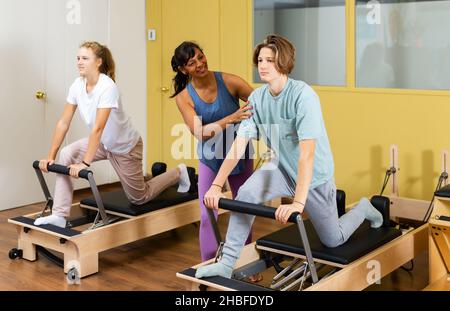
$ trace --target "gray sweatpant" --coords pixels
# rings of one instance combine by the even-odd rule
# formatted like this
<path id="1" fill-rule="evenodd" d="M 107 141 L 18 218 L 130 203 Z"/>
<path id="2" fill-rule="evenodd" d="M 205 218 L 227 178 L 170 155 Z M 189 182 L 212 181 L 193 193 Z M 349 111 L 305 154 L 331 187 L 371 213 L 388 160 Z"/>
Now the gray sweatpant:
<path id="1" fill-rule="evenodd" d="M 331 180 L 309 191 L 305 207 L 305 209 L 322 243 L 328 247 L 336 247 L 344 243 L 361 224 L 365 218 L 365 212 L 357 206 L 339 218 L 337 213 L 336 196 L 336 187 L 334 181 Z M 258 204 L 280 197 L 294 196 L 295 192 L 295 184 L 283 169 L 280 164 L 267 163 L 258 170 L 241 186 L 235 199 L 239 201 Z M 230 267 L 234 267 L 236 261 L 239 257 L 254 220 L 255 216 L 240 213 L 232 212 L 230 217 L 226 239 L 223 250 L 221 262 Z"/>

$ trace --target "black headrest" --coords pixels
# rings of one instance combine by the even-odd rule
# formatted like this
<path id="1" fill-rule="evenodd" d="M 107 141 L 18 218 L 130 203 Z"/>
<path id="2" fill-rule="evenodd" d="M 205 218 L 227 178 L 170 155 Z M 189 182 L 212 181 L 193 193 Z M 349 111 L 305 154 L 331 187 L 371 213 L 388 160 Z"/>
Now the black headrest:
<path id="1" fill-rule="evenodd" d="M 340 217 L 345 213 L 346 195 L 344 191 L 338 189 L 336 192 L 336 198 L 337 204 L 338 216 Z"/>
<path id="2" fill-rule="evenodd" d="M 450 184 L 448 185 L 447 185 L 441 188 L 435 192 L 435 196 L 438 197 L 450 197 Z"/>

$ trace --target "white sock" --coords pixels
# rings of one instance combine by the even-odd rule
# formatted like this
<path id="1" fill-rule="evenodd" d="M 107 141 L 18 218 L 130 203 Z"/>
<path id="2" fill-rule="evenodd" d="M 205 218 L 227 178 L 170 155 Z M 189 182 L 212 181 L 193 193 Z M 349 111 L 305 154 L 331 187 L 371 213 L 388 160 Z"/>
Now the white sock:
<path id="1" fill-rule="evenodd" d="M 179 186 L 177 191 L 180 192 L 184 193 L 189 191 L 191 185 L 187 168 L 185 164 L 179 164 L 178 166 L 180 170 L 180 173 Z"/>
<path id="2" fill-rule="evenodd" d="M 214 276 L 221 276 L 227 278 L 231 278 L 233 270 L 233 269 L 220 262 L 216 263 L 199 267 L 196 271 L 195 277 L 198 278 Z"/>
<path id="3" fill-rule="evenodd" d="M 358 208 L 362 208 L 363 209 L 365 213 L 365 217 L 370 223 L 372 228 L 378 228 L 382 226 L 383 222 L 383 217 L 381 213 L 373 206 L 367 198 L 362 198 L 358 204 Z"/>
<path id="4" fill-rule="evenodd" d="M 38 226 L 46 224 L 51 224 L 60 227 L 65 228 L 66 226 L 66 220 L 64 217 L 55 215 L 51 215 L 44 217 L 40 217 L 35 220 L 34 225 Z"/>

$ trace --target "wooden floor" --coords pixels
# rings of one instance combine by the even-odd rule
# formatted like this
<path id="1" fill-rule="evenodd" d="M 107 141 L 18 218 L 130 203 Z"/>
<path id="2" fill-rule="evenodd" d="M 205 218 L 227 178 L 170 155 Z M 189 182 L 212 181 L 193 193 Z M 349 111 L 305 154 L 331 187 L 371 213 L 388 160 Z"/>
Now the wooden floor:
<path id="1" fill-rule="evenodd" d="M 7 219 L 13 217 L 39 211 L 43 208 L 43 204 L 36 204 L 0 212 L 0 286 L 0 290 L 86 290 L 90 291 L 105 290 L 185 290 L 185 283 L 174 274 L 200 262 L 198 239 L 198 224 L 189 225 L 156 236 L 132 243 L 101 253 L 99 263 L 99 273 L 82 279 L 80 285 L 69 285 L 61 268 L 41 256 L 34 263 L 19 259 L 13 260 L 8 259 L 8 253 L 11 248 L 17 247 L 17 234 L 14 226 L 7 223 Z M 423 254 L 414 261 L 414 272 L 409 272 L 399 269 L 381 280 L 381 285 L 373 285 L 367 290 L 421 290 L 427 285 L 428 273 L 428 263 L 427 254 Z M 282 225 L 267 219 L 257 218 L 254 227 L 254 239 L 283 227 Z M 221 232 L 225 234 L 228 221 L 228 215 L 222 215 L 219 221 Z M 78 201 L 82 198 L 91 195 L 89 191 L 82 190 L 75 194 L 74 200 Z M 106 190 L 115 190 L 116 186 L 108 186 Z"/>

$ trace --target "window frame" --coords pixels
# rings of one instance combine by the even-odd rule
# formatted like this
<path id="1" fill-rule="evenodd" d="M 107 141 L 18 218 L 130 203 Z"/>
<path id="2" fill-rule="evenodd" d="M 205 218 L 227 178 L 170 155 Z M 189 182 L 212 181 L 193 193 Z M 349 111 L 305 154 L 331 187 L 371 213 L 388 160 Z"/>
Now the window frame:
<path id="1" fill-rule="evenodd" d="M 337 86 L 311 85 L 316 91 L 336 91 L 358 93 L 389 94 L 403 94 L 429 96 L 450 96 L 450 90 L 414 89 L 389 88 L 363 87 L 357 87 L 356 84 L 356 0 L 345 0 L 345 36 L 346 40 L 345 45 L 345 72 L 346 82 L 344 86 Z M 253 82 L 253 65 L 251 59 L 252 59 L 254 31 L 253 28 L 254 0 L 250 0 L 249 17 L 248 19 L 249 23 L 249 46 L 249 74 L 248 79 L 256 86 L 261 86 L 262 84 Z"/>

